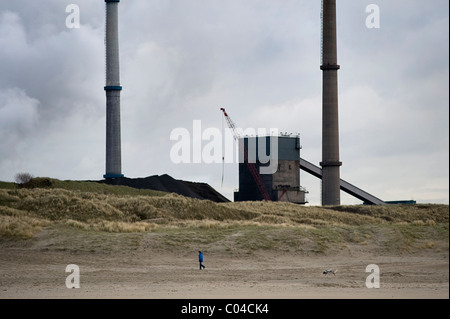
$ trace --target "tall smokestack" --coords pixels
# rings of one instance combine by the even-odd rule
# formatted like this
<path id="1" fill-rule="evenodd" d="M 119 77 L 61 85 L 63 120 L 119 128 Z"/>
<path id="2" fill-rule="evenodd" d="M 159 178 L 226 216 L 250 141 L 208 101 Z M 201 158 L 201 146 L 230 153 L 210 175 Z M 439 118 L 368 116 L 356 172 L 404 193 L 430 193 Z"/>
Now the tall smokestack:
<path id="1" fill-rule="evenodd" d="M 337 63 L 336 7 L 336 0 L 323 0 L 322 15 L 322 62 L 321 69 L 323 72 L 323 103 L 322 142 L 322 161 L 320 164 L 322 167 L 322 205 L 340 205 L 340 167 L 342 164 L 339 159 L 339 138 L 338 115 L 338 83 L 337 74 L 340 67 Z"/>
<path id="2" fill-rule="evenodd" d="M 106 171 L 103 178 L 116 178 L 123 177 L 121 170 L 121 140 L 120 117 L 120 93 L 122 89 L 120 85 L 119 58 L 118 23 L 118 5 L 121 0 L 105 0 L 106 6 L 106 33 L 105 37 L 106 49 L 106 85 L 104 89 L 106 93 Z"/>

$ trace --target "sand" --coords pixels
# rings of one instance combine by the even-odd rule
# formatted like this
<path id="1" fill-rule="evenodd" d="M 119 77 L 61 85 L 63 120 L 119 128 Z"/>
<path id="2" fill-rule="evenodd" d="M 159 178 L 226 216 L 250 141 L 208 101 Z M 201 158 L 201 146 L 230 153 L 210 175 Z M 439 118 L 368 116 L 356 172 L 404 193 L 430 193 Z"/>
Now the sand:
<path id="1" fill-rule="evenodd" d="M 305 299 L 449 299 L 449 260 L 448 251 L 424 251 L 419 253 L 395 255 L 372 255 L 368 252 L 355 249 L 339 254 L 327 255 L 314 254 L 308 255 L 274 251 L 256 251 L 250 254 L 222 254 L 217 252 L 205 253 L 205 270 L 198 270 L 197 251 L 153 251 L 149 248 L 111 253 L 63 251 L 5 244 L 0 247 L 0 299 L 67 298 L 88 298 L 189 299 Z M 67 264 L 77 264 L 80 270 L 80 288 L 66 288 L 66 277 L 71 274 L 65 272 Z M 366 288 L 366 278 L 372 274 L 365 271 L 368 264 L 377 264 L 380 270 L 380 288 Z M 325 275 L 321 272 L 329 268 L 339 269 L 336 275 Z"/>

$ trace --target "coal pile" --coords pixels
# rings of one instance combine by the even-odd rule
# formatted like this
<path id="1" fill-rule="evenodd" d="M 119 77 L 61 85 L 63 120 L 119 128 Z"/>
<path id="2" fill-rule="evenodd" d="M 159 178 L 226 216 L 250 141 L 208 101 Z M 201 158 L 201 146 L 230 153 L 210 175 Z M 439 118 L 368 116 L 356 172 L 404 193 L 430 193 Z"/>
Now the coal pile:
<path id="1" fill-rule="evenodd" d="M 206 183 L 192 182 L 174 179 L 174 178 L 166 174 L 162 175 L 157 175 L 141 178 L 128 178 L 126 177 L 102 180 L 97 182 L 112 185 L 119 185 L 126 186 L 138 189 L 149 189 L 167 192 L 204 200 L 210 200 L 216 202 L 229 202 L 229 200 L 218 192 L 212 187 Z"/>

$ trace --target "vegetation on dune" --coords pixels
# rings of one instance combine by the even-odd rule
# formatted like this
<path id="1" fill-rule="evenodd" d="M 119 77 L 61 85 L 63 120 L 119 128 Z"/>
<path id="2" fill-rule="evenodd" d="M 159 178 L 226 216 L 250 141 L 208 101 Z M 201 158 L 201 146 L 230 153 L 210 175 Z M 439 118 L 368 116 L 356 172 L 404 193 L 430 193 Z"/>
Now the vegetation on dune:
<path id="1" fill-rule="evenodd" d="M 288 203 L 268 202 L 215 203 L 210 201 L 193 199 L 174 194 L 87 182 L 62 181 L 51 179 L 32 179 L 34 187 L 18 187 L 13 183 L 0 182 L 0 240 L 32 238 L 44 229 L 65 233 L 78 234 L 84 233 L 96 238 L 115 233 L 142 234 L 151 233 L 168 247 L 186 247 L 190 245 L 213 245 L 220 243 L 222 247 L 235 247 L 250 252 L 256 249 L 268 249 L 302 251 L 306 249 L 313 252 L 321 253 L 331 249 L 344 249 L 350 245 L 377 245 L 382 249 L 401 251 L 408 251 L 414 248 L 437 248 L 448 249 L 449 206 L 430 204 L 370 206 L 361 205 L 324 207 L 304 206 Z"/>
<path id="2" fill-rule="evenodd" d="M 44 219 L 40 218 L 36 218 L 29 216 L 26 212 L 8 207 L 4 207 L 0 206 L 0 237 L 27 238 L 33 237 L 36 232 L 41 231 L 43 226 L 49 225 L 48 221 Z"/>
<path id="3" fill-rule="evenodd" d="M 341 206 L 299 206 L 291 203 L 281 202 L 239 202 L 233 203 L 220 204 L 245 210 L 260 214 L 256 220 L 267 221 L 270 223 L 277 223 L 323 225 L 357 225 L 391 223 L 416 223 L 420 224 L 441 223 L 449 223 L 449 205 L 428 204 L 406 205 L 363 205 Z"/>
<path id="4" fill-rule="evenodd" d="M 93 181 L 71 181 L 69 180 L 63 181 L 56 179 L 45 177 L 35 177 L 24 183 L 0 182 L 0 189 L 24 189 L 22 188 L 31 189 L 41 188 L 48 189 L 57 189 L 76 190 L 84 192 L 89 192 L 100 193 L 110 195 L 114 194 L 117 195 L 134 195 L 157 196 L 164 196 L 166 193 L 160 191 L 148 189 L 138 189 L 125 186 L 116 186 L 100 183 Z"/>

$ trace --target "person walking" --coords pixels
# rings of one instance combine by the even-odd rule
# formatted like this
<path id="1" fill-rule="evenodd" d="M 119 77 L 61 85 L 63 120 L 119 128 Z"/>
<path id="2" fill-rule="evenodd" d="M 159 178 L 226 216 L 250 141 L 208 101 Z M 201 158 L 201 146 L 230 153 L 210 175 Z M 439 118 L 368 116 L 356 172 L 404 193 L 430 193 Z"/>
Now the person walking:
<path id="1" fill-rule="evenodd" d="M 200 250 L 198 253 L 199 253 L 198 258 L 199 256 L 199 264 L 200 270 L 204 269 L 206 267 L 203 264 L 203 254 Z"/>

